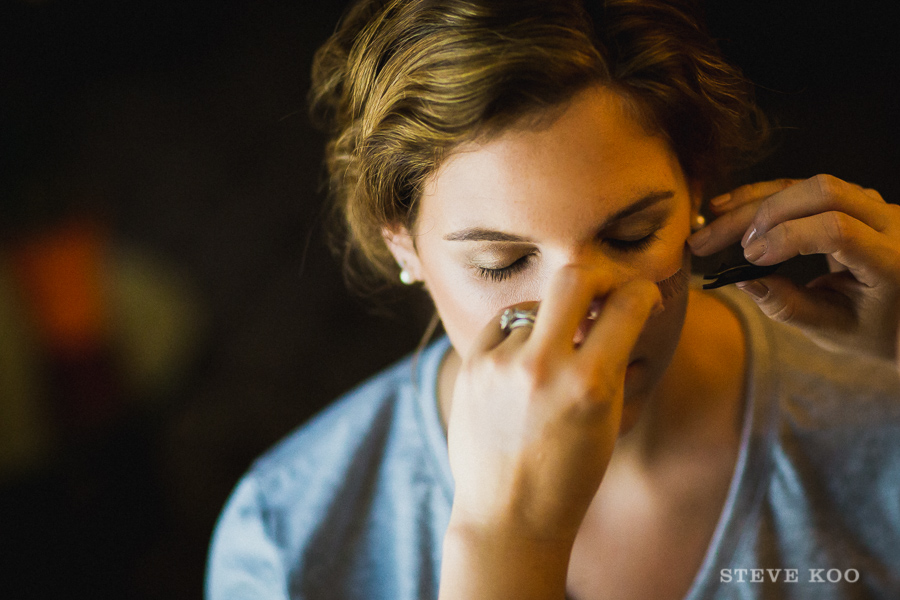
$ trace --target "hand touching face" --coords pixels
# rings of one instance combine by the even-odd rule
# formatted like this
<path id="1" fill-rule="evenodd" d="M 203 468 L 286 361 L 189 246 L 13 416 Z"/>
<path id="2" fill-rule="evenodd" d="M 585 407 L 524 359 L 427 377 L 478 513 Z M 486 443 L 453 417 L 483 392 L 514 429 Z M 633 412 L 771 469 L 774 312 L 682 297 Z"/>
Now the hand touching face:
<path id="1" fill-rule="evenodd" d="M 448 158 L 423 191 L 415 231 L 398 229 L 385 236 L 395 255 L 427 287 L 455 349 L 465 358 L 482 329 L 508 305 L 543 300 L 556 273 L 570 266 L 602 277 L 610 290 L 635 280 L 660 281 L 689 266 L 685 250 L 692 213 L 699 205 L 699 195 L 685 179 L 676 156 L 663 138 L 648 133 L 619 95 L 596 86 L 577 95 L 565 109 L 540 126 L 511 129 L 487 141 L 461 148 Z M 642 362 L 641 374 L 630 387 L 637 393 L 650 389 L 665 369 L 677 343 L 684 314 L 685 292 L 667 301 L 667 310 L 651 320 L 634 349 L 633 358 Z"/>

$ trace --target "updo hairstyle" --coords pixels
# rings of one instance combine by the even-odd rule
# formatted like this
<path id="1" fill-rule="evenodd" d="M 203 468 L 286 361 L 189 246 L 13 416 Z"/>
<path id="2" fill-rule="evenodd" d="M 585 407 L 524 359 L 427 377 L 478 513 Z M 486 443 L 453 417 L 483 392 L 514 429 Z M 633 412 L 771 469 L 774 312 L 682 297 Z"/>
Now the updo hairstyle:
<path id="1" fill-rule="evenodd" d="M 689 179 L 712 183 L 758 155 L 769 129 L 753 99 L 752 87 L 738 69 L 726 63 L 689 2 L 649 0 L 360 0 L 350 8 L 331 37 L 315 54 L 310 95 L 311 114 L 329 135 L 325 160 L 334 213 L 332 245 L 342 257 L 347 280 L 359 290 L 372 291 L 388 282 L 397 282 L 398 268 L 381 235 L 384 227 L 402 225 L 414 233 L 418 202 L 423 185 L 458 144 L 483 139 L 561 105 L 587 86 L 600 83 L 621 94 L 646 129 L 667 139 Z"/>

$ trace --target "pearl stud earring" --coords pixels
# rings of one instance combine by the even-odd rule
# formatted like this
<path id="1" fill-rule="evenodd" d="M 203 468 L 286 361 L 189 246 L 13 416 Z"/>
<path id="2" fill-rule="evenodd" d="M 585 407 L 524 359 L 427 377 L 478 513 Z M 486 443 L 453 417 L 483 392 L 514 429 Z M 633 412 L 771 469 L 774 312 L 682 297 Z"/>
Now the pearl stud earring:
<path id="1" fill-rule="evenodd" d="M 697 214 L 692 220 L 691 227 L 691 231 L 695 232 L 701 229 L 706 225 L 706 221 L 705 217 L 701 214 Z"/>

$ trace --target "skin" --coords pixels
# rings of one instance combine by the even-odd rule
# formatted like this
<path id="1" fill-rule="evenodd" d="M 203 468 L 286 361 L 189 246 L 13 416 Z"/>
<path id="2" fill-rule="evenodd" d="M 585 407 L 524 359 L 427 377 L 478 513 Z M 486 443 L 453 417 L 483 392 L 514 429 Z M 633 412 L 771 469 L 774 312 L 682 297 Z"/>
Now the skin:
<path id="1" fill-rule="evenodd" d="M 833 272 L 803 288 L 776 276 L 740 285 L 770 317 L 796 326 L 824 345 L 896 359 L 900 292 L 900 208 L 885 203 L 879 194 L 829 176 L 754 183 L 710 202 L 716 221 L 689 237 L 689 223 L 699 204 L 701 184 L 687 181 L 667 141 L 642 127 L 621 97 L 599 86 L 583 91 L 538 127 L 513 128 L 489 140 L 463 146 L 450 156 L 424 188 L 416 230 L 385 228 L 385 239 L 400 264 L 429 290 L 453 346 L 439 374 L 438 400 L 448 431 L 449 453 L 457 490 L 444 545 L 441 598 L 679 598 L 687 590 L 703 557 L 723 503 L 737 454 L 744 368 L 743 334 L 733 314 L 713 298 L 685 290 L 662 300 L 653 283 L 689 267 L 689 252 L 705 256 L 740 240 L 748 260 L 764 266 L 806 253 L 826 254 Z M 534 327 L 503 334 L 497 320 L 504 307 L 541 307 Z M 647 566 L 667 564 L 662 580 Z M 591 308 L 600 310 L 595 322 L 584 318 Z"/>
<path id="2" fill-rule="evenodd" d="M 692 214 L 699 207 L 700 184 L 688 182 L 666 140 L 641 127 L 619 95 L 598 86 L 579 93 L 555 119 L 537 128 L 512 129 L 488 141 L 462 147 L 445 161 L 424 190 L 415 232 L 398 227 L 385 230 L 385 238 L 395 257 L 431 294 L 453 347 L 441 368 L 439 401 L 448 429 L 449 452 L 456 485 L 453 510 L 444 548 L 441 598 L 563 598 L 569 583 L 578 596 L 596 595 L 597 583 L 578 569 L 578 556 L 617 534 L 605 528 L 613 499 L 603 498 L 602 489 L 623 489 L 627 482 L 642 481 L 652 514 L 642 516 L 647 522 L 673 520 L 677 512 L 665 499 L 670 496 L 695 504 L 677 493 L 679 465 L 699 465 L 702 477 L 725 483 L 700 493 L 714 499 L 708 521 L 714 524 L 736 454 L 744 343 L 734 315 L 709 298 L 691 299 L 686 288 L 663 302 L 654 283 L 690 266 L 685 246 Z M 499 331 L 498 316 L 506 306 L 541 304 L 535 327 L 518 329 L 506 337 Z M 646 542 L 671 548 L 676 542 L 648 526 Z M 727 336 L 703 329 L 703 315 L 716 313 Z M 521 265 L 501 281 L 483 269 Z M 697 553 L 686 550 L 686 581 L 699 563 Z M 592 304 L 602 309 L 594 324 L 584 320 Z M 611 463 L 618 475 L 603 479 Z M 696 544 L 701 557 L 708 538 Z M 691 327 L 681 333 L 686 314 Z"/>
<path id="3" fill-rule="evenodd" d="M 760 265 L 771 265 L 802 254 L 825 254 L 831 272 L 805 286 L 797 286 L 784 277 L 773 276 L 739 285 L 772 319 L 794 325 L 823 346 L 866 353 L 900 362 L 897 337 L 900 326 L 900 206 L 886 203 L 879 193 L 828 175 L 818 175 L 805 180 L 787 179 L 749 184 L 711 201 L 711 209 L 720 216 L 711 225 L 691 236 L 690 243 L 693 252 L 704 257 L 740 240 L 747 260 Z"/>
<path id="4" fill-rule="evenodd" d="M 592 299 L 637 278 L 652 282 L 667 278 L 680 268 L 690 270 L 689 255 L 684 252 L 692 212 L 699 206 L 699 188 L 686 182 L 677 160 L 663 139 L 650 135 L 631 117 L 618 95 L 595 88 L 573 103 L 573 107 L 547 129 L 511 131 L 487 144 L 464 146 L 447 160 L 422 195 L 417 232 L 390 232 L 388 242 L 398 259 L 416 279 L 425 282 L 454 348 L 451 364 L 469 355 L 478 335 L 508 306 L 538 302 L 546 296 L 555 276 L 573 278 L 575 287 L 589 277 L 594 288 L 582 302 L 586 307 L 575 316 L 584 316 Z M 653 318 L 629 362 L 639 360 L 629 381 L 627 398 L 645 397 L 663 372 L 678 340 L 687 295 L 667 300 L 665 310 Z M 523 242 L 450 240 L 476 228 L 523 238 Z M 508 266 L 520 259 L 526 268 L 499 282 L 483 276 L 479 269 Z M 626 426 L 632 426 L 639 407 L 637 401 L 629 404 Z M 639 208 L 642 202 L 648 206 L 632 215 L 608 223 L 619 212 Z M 645 250 L 626 247 L 650 235 Z M 452 401 L 449 396 L 440 400 L 446 416 Z M 558 275 L 563 269 L 577 273 Z"/>

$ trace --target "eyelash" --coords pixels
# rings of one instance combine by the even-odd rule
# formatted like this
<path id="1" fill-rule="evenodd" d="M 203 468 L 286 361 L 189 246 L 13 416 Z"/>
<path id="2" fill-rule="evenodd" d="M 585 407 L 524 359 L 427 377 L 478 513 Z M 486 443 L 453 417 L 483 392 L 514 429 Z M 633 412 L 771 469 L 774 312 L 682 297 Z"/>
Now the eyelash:
<path id="1" fill-rule="evenodd" d="M 498 268 L 494 268 L 476 267 L 481 277 L 495 282 L 499 282 L 504 280 L 527 267 L 528 264 L 531 260 L 532 254 L 527 254 L 506 267 Z"/>
<path id="2" fill-rule="evenodd" d="M 625 240 L 607 239 L 606 242 L 613 248 L 620 251 L 629 252 L 639 252 L 645 250 L 656 241 L 659 239 L 656 231 L 644 237 L 634 240 Z"/>
<path id="3" fill-rule="evenodd" d="M 524 256 L 507 266 L 500 268 L 493 268 L 477 267 L 480 276 L 485 279 L 496 282 L 500 282 L 505 280 L 513 275 L 526 268 L 531 260 L 532 253 Z M 625 240 L 607 239 L 606 241 L 613 249 L 623 252 L 642 252 L 659 239 L 657 233 L 654 232 L 644 237 L 634 240 Z"/>

